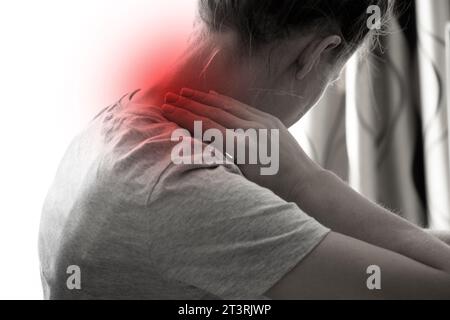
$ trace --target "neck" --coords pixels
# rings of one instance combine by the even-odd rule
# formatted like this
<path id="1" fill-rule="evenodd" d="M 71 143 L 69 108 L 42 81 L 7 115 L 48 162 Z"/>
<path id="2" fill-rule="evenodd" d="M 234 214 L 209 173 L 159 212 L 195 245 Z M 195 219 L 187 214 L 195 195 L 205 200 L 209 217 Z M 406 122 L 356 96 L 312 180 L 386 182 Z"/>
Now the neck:
<path id="1" fill-rule="evenodd" d="M 237 56 L 234 52 L 234 40 L 232 35 L 226 34 L 205 37 L 200 34 L 192 38 L 184 52 L 174 66 L 147 88 L 142 90 L 138 97 L 136 98 L 139 102 L 159 105 L 163 104 L 165 94 L 169 92 L 179 93 L 182 88 L 190 88 L 206 92 L 213 90 L 231 96 L 242 96 L 242 89 L 235 85 L 238 83 L 242 84 L 243 74 L 238 66 Z"/>

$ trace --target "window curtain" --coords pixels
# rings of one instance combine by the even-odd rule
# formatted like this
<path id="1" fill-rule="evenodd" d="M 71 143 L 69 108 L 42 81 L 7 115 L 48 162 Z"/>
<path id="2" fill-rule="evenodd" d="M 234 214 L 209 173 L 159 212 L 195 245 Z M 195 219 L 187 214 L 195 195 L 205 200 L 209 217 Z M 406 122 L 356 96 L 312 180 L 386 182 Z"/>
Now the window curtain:
<path id="1" fill-rule="evenodd" d="M 385 34 L 379 38 L 379 45 L 369 54 L 360 51 L 352 57 L 340 81 L 328 89 L 322 100 L 292 130 L 308 154 L 326 169 L 332 170 L 362 194 L 416 224 L 425 227 L 450 230 L 450 176 L 447 101 L 446 26 L 450 18 L 450 0 L 417 0 L 405 2 L 399 17 L 390 21 Z"/>

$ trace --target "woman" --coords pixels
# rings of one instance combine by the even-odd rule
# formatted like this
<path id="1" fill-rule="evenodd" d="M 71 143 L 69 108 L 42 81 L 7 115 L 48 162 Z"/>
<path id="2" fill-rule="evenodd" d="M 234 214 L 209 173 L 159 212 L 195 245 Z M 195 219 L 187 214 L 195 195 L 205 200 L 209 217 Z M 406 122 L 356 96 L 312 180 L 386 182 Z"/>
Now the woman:
<path id="1" fill-rule="evenodd" d="M 76 139 L 66 155 L 44 208 L 40 238 L 40 250 L 44 288 L 47 298 L 145 298 L 168 299 L 232 298 L 311 299 L 450 298 L 450 246 L 356 193 L 337 177 L 319 167 L 308 158 L 286 129 L 300 119 L 319 99 L 329 84 L 337 78 L 346 62 L 358 47 L 375 35 L 368 27 L 368 7 L 376 4 L 385 20 L 393 7 L 387 0 L 352 0 L 342 1 L 320 0 L 200 0 L 202 22 L 198 24 L 188 49 L 175 68 L 151 87 L 126 97 L 100 114 L 86 131 Z M 204 129 L 276 129 L 279 134 L 279 172 L 271 176 L 260 175 L 260 165 L 226 163 L 222 165 L 200 162 L 189 164 L 174 164 L 173 151 L 177 144 L 171 134 L 181 127 L 193 132 L 195 121 L 201 121 Z M 69 265 L 79 266 L 82 282 L 71 286 L 66 272 Z M 200 156 L 194 149 L 194 160 Z"/>

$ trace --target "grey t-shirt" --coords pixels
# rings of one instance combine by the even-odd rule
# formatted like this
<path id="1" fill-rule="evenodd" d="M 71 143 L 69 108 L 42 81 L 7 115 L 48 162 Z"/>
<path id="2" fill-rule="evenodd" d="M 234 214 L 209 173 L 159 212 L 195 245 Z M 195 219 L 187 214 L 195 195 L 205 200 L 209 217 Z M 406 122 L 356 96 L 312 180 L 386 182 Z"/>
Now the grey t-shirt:
<path id="1" fill-rule="evenodd" d="M 171 133 L 179 127 L 162 117 L 159 108 L 135 103 L 127 95 L 114 105 L 104 110 L 92 121 L 87 129 L 74 140 L 63 159 L 44 205 L 39 238 L 41 273 L 45 298 L 62 299 L 258 299 L 307 255 L 330 231 L 300 210 L 296 204 L 286 202 L 270 191 L 247 180 L 235 165 L 174 165 L 171 160 L 171 152 L 176 143 L 171 141 Z M 75 273 L 79 286 L 73 286 Z M 80 272 L 72 273 L 74 265 Z"/>

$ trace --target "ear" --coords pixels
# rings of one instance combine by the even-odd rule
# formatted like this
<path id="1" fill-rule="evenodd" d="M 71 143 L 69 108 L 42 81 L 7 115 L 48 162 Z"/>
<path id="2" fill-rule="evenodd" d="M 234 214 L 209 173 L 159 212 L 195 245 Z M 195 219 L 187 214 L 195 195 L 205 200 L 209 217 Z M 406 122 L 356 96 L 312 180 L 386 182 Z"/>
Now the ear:
<path id="1" fill-rule="evenodd" d="M 314 40 L 309 43 L 303 51 L 298 60 L 299 69 L 296 75 L 296 79 L 300 80 L 304 79 L 319 62 L 324 54 L 338 47 L 342 42 L 341 37 L 337 35 L 333 35 L 319 40 Z"/>

